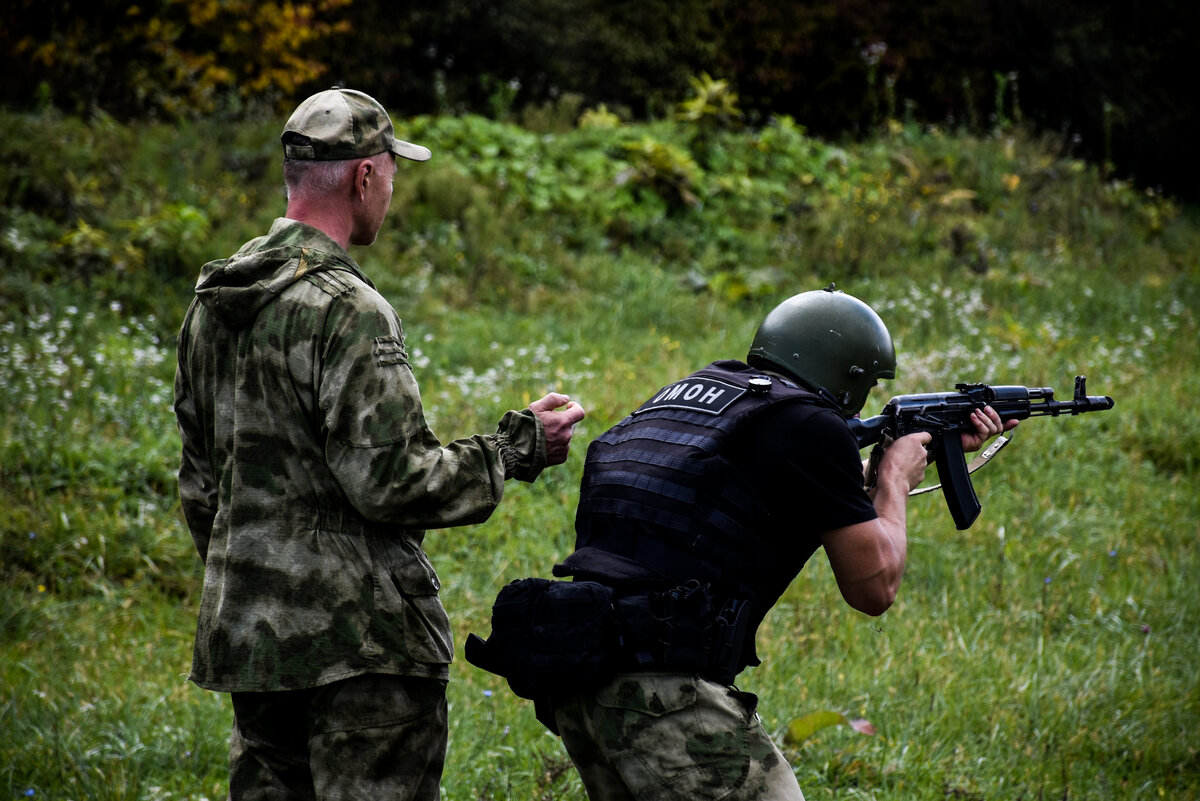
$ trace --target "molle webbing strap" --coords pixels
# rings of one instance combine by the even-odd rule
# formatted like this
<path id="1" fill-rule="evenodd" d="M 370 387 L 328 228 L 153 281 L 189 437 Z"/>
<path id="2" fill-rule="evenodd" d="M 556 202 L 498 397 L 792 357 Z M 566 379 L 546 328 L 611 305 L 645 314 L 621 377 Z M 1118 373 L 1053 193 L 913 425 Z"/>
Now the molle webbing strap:
<path id="1" fill-rule="evenodd" d="M 716 586 L 725 586 L 731 592 L 746 598 L 756 597 L 754 578 L 773 557 L 761 541 L 749 536 L 742 542 L 743 548 L 733 548 L 713 538 L 700 534 L 687 541 L 676 541 L 661 537 L 647 535 L 609 533 L 600 535 L 589 541 L 588 546 L 626 558 L 651 568 L 666 571 L 670 575 L 695 579 Z"/>
<path id="2" fill-rule="evenodd" d="M 652 440 L 678 446 L 696 448 L 706 453 L 714 453 L 718 442 L 706 433 L 688 432 L 648 426 L 624 427 L 619 426 L 610 430 L 597 439 L 600 443 L 617 446 L 636 440 Z"/>
<path id="3" fill-rule="evenodd" d="M 588 456 L 589 461 L 596 464 L 606 464 L 624 462 L 634 462 L 640 465 L 668 468 L 675 471 L 697 475 L 703 471 L 702 463 L 694 459 L 647 449 L 626 448 L 619 452 L 596 452 Z"/>

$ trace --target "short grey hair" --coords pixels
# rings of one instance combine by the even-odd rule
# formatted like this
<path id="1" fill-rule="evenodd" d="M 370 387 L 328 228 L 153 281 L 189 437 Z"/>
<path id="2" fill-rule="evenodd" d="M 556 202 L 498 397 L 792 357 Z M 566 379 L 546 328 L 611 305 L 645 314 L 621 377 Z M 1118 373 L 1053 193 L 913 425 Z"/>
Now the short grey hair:
<path id="1" fill-rule="evenodd" d="M 284 158 L 283 173 L 288 201 L 294 199 L 315 200 L 335 193 L 344 182 L 350 179 L 355 165 L 364 159 L 359 158 L 348 160 L 324 160 L 290 159 Z M 366 158 L 380 169 L 385 161 L 394 163 L 394 159 L 389 152 L 385 151 Z"/>
<path id="2" fill-rule="evenodd" d="M 348 178 L 353 166 L 358 160 L 319 161 L 303 159 L 284 159 L 283 174 L 288 200 L 299 199 L 313 200 L 334 193 Z"/>

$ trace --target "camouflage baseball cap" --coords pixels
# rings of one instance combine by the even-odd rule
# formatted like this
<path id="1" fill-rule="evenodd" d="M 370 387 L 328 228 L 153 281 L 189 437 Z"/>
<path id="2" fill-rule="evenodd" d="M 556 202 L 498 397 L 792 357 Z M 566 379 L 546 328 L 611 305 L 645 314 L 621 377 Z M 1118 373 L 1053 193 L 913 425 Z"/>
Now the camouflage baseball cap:
<path id="1" fill-rule="evenodd" d="M 281 136 L 286 159 L 343 160 L 362 158 L 389 151 L 397 156 L 416 161 L 427 161 L 431 154 L 427 148 L 395 138 L 392 121 L 383 106 L 367 94 L 353 90 L 335 87 L 308 97 L 291 115 Z"/>

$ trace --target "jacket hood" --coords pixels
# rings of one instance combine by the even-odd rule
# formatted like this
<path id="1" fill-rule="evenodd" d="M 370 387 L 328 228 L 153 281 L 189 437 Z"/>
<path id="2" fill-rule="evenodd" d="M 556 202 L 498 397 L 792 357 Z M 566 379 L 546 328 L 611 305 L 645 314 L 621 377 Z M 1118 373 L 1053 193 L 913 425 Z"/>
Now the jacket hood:
<path id="1" fill-rule="evenodd" d="M 196 285 L 196 298 L 209 310 L 232 328 L 241 328 L 250 324 L 261 310 L 290 286 L 311 273 L 341 269 L 348 270 L 373 286 L 351 256 L 337 243 L 317 228 L 287 218 L 278 218 L 268 233 L 247 243 L 233 256 L 205 264 Z"/>

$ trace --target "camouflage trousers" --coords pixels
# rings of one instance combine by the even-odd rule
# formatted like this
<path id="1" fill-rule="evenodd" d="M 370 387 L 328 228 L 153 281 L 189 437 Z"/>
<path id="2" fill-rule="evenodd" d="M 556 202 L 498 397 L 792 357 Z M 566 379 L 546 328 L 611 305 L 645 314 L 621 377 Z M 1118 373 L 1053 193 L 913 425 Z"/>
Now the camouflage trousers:
<path id="1" fill-rule="evenodd" d="M 803 795 L 792 770 L 756 715 L 757 697 L 692 675 L 667 673 L 625 673 L 598 689 L 555 704 L 555 719 L 564 744 L 580 774 L 591 801 L 750 801 L 803 801 Z"/>
<path id="2" fill-rule="evenodd" d="M 446 752 L 448 730 L 445 680 L 381 675 L 365 675 L 314 689 L 263 693 L 233 693 L 234 722 L 230 745 L 230 801 L 341 801 L 345 799 L 387 799 L 391 801 L 437 801 Z"/>

